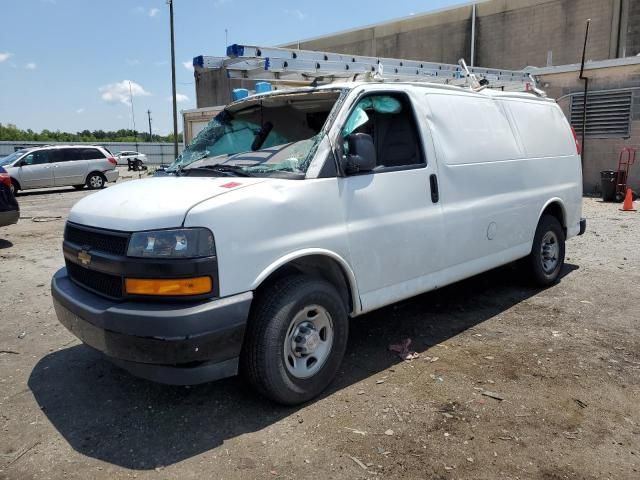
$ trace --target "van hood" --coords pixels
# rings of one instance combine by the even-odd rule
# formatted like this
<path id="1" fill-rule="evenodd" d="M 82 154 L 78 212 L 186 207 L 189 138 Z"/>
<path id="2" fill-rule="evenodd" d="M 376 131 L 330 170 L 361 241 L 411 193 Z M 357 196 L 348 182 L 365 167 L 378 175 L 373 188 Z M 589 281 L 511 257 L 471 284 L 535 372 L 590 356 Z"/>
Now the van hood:
<path id="1" fill-rule="evenodd" d="M 158 177 L 141 180 L 128 181 L 88 196 L 76 203 L 70 212 L 68 219 L 71 222 L 94 227 L 123 231 L 135 231 L 180 227 L 189 209 L 201 202 L 238 189 L 245 188 L 267 181 L 265 178 L 227 177 Z"/>

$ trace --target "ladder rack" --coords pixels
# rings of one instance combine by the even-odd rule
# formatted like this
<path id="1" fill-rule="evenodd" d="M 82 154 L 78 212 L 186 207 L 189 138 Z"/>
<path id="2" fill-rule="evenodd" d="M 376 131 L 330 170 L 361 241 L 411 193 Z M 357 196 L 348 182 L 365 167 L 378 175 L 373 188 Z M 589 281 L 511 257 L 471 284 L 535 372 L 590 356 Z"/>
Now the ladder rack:
<path id="1" fill-rule="evenodd" d="M 542 94 L 536 87 L 536 81 L 528 72 L 476 67 L 467 67 L 462 60 L 459 65 L 389 58 L 360 56 L 304 50 L 253 46 L 233 44 L 227 47 L 227 57 L 198 56 L 193 59 L 193 64 L 196 69 L 226 69 L 228 78 L 291 83 L 330 83 L 337 80 L 348 81 L 416 81 L 463 86 L 469 86 L 476 90 L 484 88 L 497 88 L 507 91 L 526 91 Z"/>

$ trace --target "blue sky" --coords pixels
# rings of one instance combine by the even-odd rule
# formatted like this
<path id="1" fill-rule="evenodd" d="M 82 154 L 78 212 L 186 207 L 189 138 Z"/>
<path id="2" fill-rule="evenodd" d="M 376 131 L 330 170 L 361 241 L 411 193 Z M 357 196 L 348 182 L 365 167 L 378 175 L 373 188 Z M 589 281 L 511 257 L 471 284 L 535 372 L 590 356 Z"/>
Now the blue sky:
<path id="1" fill-rule="evenodd" d="M 132 128 L 132 117 L 128 98 L 130 80 L 134 97 L 136 128 L 143 131 L 148 129 L 146 111 L 151 109 L 154 132 L 165 134 L 172 129 L 171 104 L 171 86 L 168 7 L 165 0 L 0 0 L 0 119 L 0 123 L 12 123 L 21 128 L 72 131 L 102 129 Z M 229 43 L 275 45 L 464 3 L 469 0 L 328 0 L 316 1 L 271 0 L 260 2 L 253 0 L 174 0 L 176 39 L 176 68 L 180 109 L 195 108 L 195 87 L 190 62 L 195 55 L 222 55 L 225 50 L 225 27 L 228 31 Z"/>

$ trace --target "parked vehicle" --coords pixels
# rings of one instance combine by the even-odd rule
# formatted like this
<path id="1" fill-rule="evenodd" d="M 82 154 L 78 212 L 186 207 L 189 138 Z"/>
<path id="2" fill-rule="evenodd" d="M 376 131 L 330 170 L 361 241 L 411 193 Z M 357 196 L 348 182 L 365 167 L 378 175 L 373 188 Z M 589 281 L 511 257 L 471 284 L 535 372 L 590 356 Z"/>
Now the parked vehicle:
<path id="1" fill-rule="evenodd" d="M 12 190 L 14 194 L 21 190 L 49 187 L 73 186 L 77 189 L 81 189 L 86 186 L 91 189 L 102 189 L 107 182 L 115 182 L 119 176 L 116 166 L 116 160 L 107 150 L 99 146 L 46 146 L 19 150 L 0 161 L 0 165 L 6 169 L 11 178 Z"/>
<path id="2" fill-rule="evenodd" d="M 19 206 L 12 192 L 11 185 L 11 180 L 8 174 L 4 168 L 0 166 L 0 227 L 1 227 L 17 223 L 19 218 Z"/>
<path id="3" fill-rule="evenodd" d="M 227 377 L 241 371 L 261 394 L 283 404 L 301 403 L 319 394 L 335 376 L 346 349 L 350 318 L 521 259 L 533 281 L 545 287 L 559 280 L 565 256 L 565 240 L 584 232 L 587 221 L 581 218 L 582 185 L 580 157 L 569 125 L 557 103 L 531 94 L 469 89 L 442 85 L 366 82 L 279 91 L 255 96 L 231 104 L 198 135 L 170 169 L 173 175 L 122 184 L 79 201 L 69 213 L 63 244 L 66 266 L 52 278 L 52 293 L 58 320 L 85 343 L 105 353 L 113 362 L 139 376 L 164 383 L 191 384 Z"/>
<path id="4" fill-rule="evenodd" d="M 143 165 L 147 163 L 147 159 L 146 155 L 138 152 L 132 151 L 124 151 L 117 153 L 115 157 L 117 161 L 118 165 L 127 165 L 129 170 L 142 170 Z"/>

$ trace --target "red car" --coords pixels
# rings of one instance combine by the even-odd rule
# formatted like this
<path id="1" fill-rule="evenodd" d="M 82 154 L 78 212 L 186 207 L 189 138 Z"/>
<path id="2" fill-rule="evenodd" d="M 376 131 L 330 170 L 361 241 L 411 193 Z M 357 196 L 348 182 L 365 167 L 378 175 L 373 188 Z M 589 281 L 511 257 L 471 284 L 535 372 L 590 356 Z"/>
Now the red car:
<path id="1" fill-rule="evenodd" d="M 0 166 L 0 227 L 17 223 L 19 216 L 19 207 L 16 199 L 12 192 L 11 178 L 3 167 Z"/>

